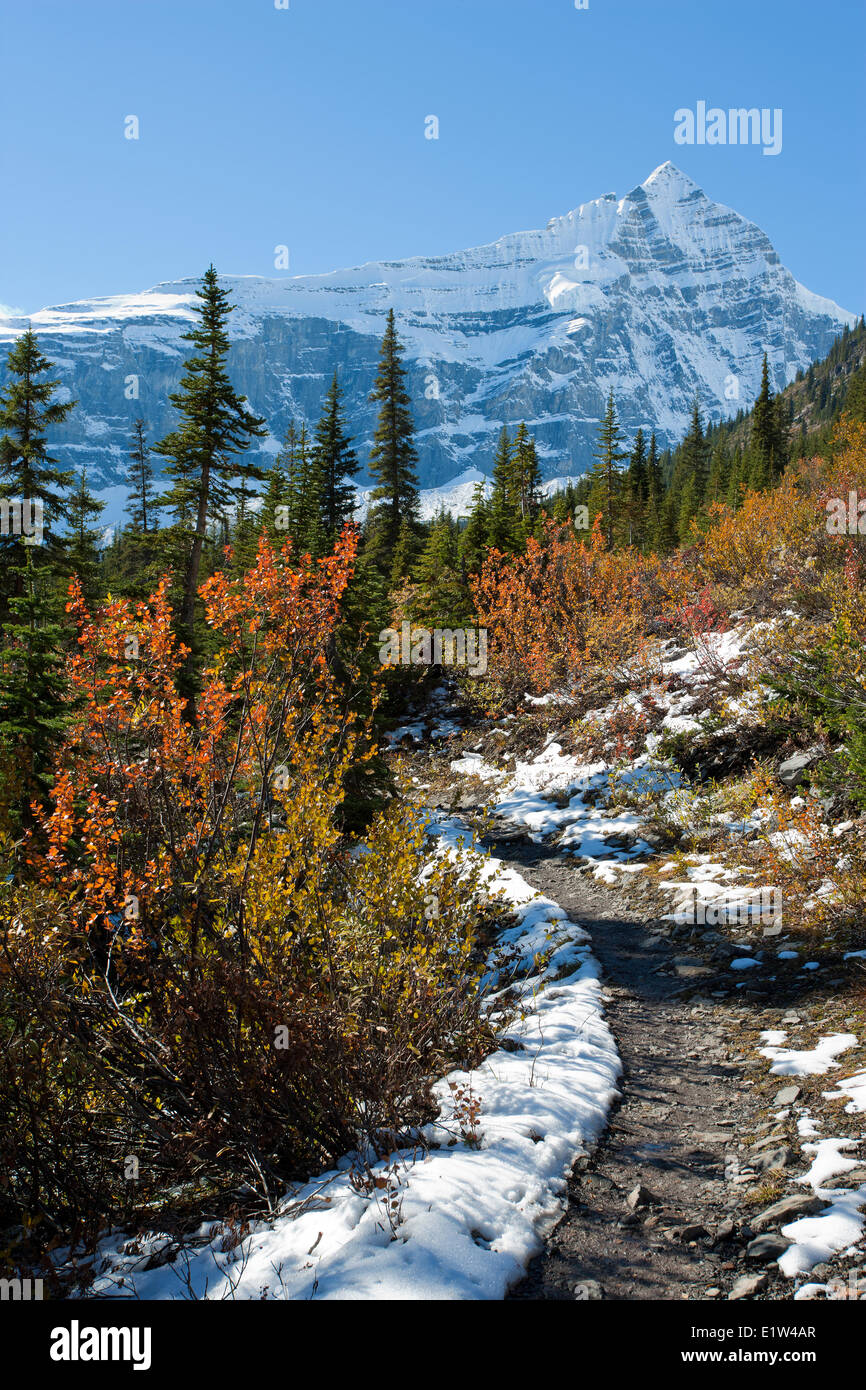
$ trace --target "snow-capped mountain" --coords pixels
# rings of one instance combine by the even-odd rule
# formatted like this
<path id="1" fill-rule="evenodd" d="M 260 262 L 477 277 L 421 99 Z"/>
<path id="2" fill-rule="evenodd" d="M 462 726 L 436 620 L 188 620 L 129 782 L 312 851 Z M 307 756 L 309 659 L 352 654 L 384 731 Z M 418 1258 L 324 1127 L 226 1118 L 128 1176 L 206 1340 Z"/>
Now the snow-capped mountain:
<path id="1" fill-rule="evenodd" d="M 406 352 L 418 438 L 420 483 L 428 488 L 465 481 L 472 469 L 488 473 L 498 432 L 524 419 L 536 436 L 545 476 L 581 474 L 588 465 L 608 391 L 612 388 L 626 431 L 656 428 L 662 442 L 674 442 L 685 430 L 696 390 L 707 417 L 717 420 L 750 404 L 759 387 L 762 354 L 767 351 L 776 389 L 828 350 L 836 334 L 856 317 L 796 283 L 761 230 L 739 214 L 713 201 L 683 172 L 666 162 L 622 199 L 611 193 L 550 221 L 545 229 L 508 235 L 487 246 L 443 256 L 376 263 L 323 275 L 279 278 L 224 276 L 238 308 L 231 319 L 233 380 L 272 430 L 263 451 L 275 452 L 291 417 L 314 424 L 332 373 L 338 370 L 360 459 L 365 464 L 376 410 L 368 400 L 387 312 L 393 306 Z M 197 281 L 165 283 L 143 293 L 73 303 L 40 311 L 29 320 L 66 389 L 80 404 L 52 443 L 61 461 L 87 467 L 92 485 L 107 488 L 120 482 L 126 466 L 131 422 L 143 415 L 152 441 L 166 433 L 175 420 L 167 399 L 180 377 Z M 0 316 L 0 343 L 11 341 L 28 321 Z"/>

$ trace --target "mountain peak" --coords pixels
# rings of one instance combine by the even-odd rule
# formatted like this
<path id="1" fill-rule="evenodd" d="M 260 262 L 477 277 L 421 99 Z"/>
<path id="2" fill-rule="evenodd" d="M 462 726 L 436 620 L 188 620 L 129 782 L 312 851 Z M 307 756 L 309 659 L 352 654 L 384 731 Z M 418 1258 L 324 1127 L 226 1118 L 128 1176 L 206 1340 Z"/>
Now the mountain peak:
<path id="1" fill-rule="evenodd" d="M 733 210 L 715 203 L 669 160 L 624 198 L 606 194 L 539 230 L 514 233 L 493 243 L 448 255 L 378 262 L 321 275 L 274 278 L 223 276 L 223 284 L 235 294 L 233 380 L 273 431 L 260 450 L 262 464 L 272 458 L 291 419 L 314 426 L 333 370 L 339 371 L 359 453 L 364 457 L 376 425 L 369 397 L 387 311 L 394 308 L 410 374 L 422 488 L 450 480 L 471 495 L 470 468 L 489 474 L 502 425 L 531 420 L 545 477 L 575 475 L 590 463 L 596 446 L 597 420 L 612 387 L 625 430 L 654 429 L 663 447 L 676 442 L 687 429 L 696 390 L 706 419 L 718 420 L 732 414 L 731 383 L 743 402 L 758 395 L 765 352 L 776 389 L 826 352 L 843 325 L 854 317 L 796 284 L 762 230 Z M 147 415 L 153 439 L 177 427 L 169 398 L 180 377 L 196 282 L 185 280 L 160 284 L 153 291 L 67 305 L 33 314 L 33 326 L 69 397 L 82 403 L 55 446 L 64 468 L 88 461 L 88 475 L 106 487 L 120 485 L 125 474 L 130 430 L 141 407 L 117 402 L 129 374 L 148 384 Z M 0 319 L 0 344 L 14 339 L 21 326 Z"/>
<path id="2" fill-rule="evenodd" d="M 654 193 L 674 191 L 686 196 L 696 191 L 702 193 L 701 189 L 692 179 L 669 160 L 667 160 L 654 169 L 639 187 L 645 191 Z"/>

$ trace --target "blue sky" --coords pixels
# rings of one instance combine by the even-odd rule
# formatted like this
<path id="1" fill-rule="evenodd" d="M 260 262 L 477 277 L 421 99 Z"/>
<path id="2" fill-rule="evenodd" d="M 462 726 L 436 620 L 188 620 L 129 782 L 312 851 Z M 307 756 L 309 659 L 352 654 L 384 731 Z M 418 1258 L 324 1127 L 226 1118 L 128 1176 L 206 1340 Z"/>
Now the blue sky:
<path id="1" fill-rule="evenodd" d="M 664 159 L 672 159 L 716 198 L 763 226 L 797 279 L 858 313 L 865 307 L 863 232 L 866 197 L 862 79 L 866 8 L 855 0 L 589 0 L 588 10 L 575 10 L 574 0 L 291 0 L 287 10 L 259 0 L 0 0 L 3 47 L 0 159 L 5 214 L 0 221 L 0 301 L 29 311 L 68 300 L 145 288 L 163 280 L 199 274 L 211 259 L 223 273 L 275 274 L 274 246 L 289 246 L 291 274 L 311 273 L 376 259 L 448 252 L 532 227 L 606 192 L 626 193 Z M 752 146 L 676 146 L 673 112 L 701 101 L 709 105 L 783 108 L 783 148 L 777 157 Z M 139 140 L 124 139 L 124 118 L 139 117 Z M 439 140 L 425 140 L 425 117 L 439 117 Z"/>

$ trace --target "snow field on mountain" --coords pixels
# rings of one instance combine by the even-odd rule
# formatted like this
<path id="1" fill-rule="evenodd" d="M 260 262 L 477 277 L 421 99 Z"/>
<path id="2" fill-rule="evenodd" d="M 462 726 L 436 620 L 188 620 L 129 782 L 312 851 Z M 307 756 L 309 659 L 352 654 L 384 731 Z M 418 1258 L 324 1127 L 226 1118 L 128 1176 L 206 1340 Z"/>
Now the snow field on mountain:
<path id="1" fill-rule="evenodd" d="M 389 310 L 394 310 L 411 380 L 421 483 L 455 495 L 458 511 L 467 507 L 468 473 L 490 468 L 500 429 L 526 420 L 546 476 L 582 474 L 591 462 L 600 412 L 611 388 L 626 431 L 655 430 L 662 446 L 676 443 L 686 431 L 696 391 L 708 420 L 726 419 L 758 393 L 765 350 L 776 390 L 828 351 L 835 337 L 855 316 L 797 284 L 760 228 L 739 213 L 710 199 L 687 174 L 667 162 L 623 197 L 606 193 L 535 230 L 510 234 L 486 245 L 438 256 L 413 256 L 315 275 L 272 277 L 226 274 L 221 277 L 234 302 L 230 337 L 241 346 L 231 366 L 236 385 L 268 423 L 270 434 L 251 453 L 266 467 L 280 447 L 290 418 L 314 427 L 331 374 L 337 369 L 363 467 L 372 435 L 371 376 Z M 0 343 L 10 344 L 30 324 L 56 366 L 65 399 L 80 402 L 56 444 L 64 466 L 87 466 L 90 483 L 103 490 L 119 484 L 126 473 L 132 419 L 118 395 L 130 374 L 160 386 L 146 393 L 148 425 L 158 438 L 175 425 L 168 398 L 180 377 L 198 281 L 185 278 L 143 291 L 39 309 L 27 317 L 0 315 Z"/>

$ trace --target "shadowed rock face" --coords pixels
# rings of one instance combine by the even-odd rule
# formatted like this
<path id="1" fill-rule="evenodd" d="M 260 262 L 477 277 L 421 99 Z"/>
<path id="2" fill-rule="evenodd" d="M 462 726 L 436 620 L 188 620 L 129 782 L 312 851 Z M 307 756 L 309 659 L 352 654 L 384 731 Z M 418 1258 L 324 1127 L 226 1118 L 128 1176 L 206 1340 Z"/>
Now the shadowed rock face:
<path id="1" fill-rule="evenodd" d="M 738 214 L 712 201 L 672 164 L 664 164 L 622 200 L 611 193 L 550 222 L 545 230 L 509 235 L 488 246 L 442 257 L 375 263 L 326 275 L 290 278 L 224 277 L 238 307 L 231 320 L 233 380 L 273 431 L 263 450 L 273 454 L 291 417 L 314 424 L 333 370 L 339 374 L 361 462 L 365 463 L 376 409 L 368 401 L 387 310 L 394 307 L 410 373 L 423 487 L 439 486 L 472 466 L 488 473 L 501 425 L 527 420 L 536 435 L 545 477 L 580 473 L 590 464 L 597 426 L 610 387 L 627 431 L 656 428 L 662 443 L 674 442 L 684 433 L 696 390 L 706 416 L 714 421 L 750 405 L 760 386 L 761 358 L 767 351 L 776 390 L 825 352 L 851 315 L 800 286 L 783 266 L 764 232 Z M 53 442 L 63 465 L 86 466 L 93 486 L 108 487 L 122 480 L 132 420 L 146 418 L 150 440 L 158 439 L 175 424 L 168 398 L 179 382 L 196 283 L 186 280 L 159 285 L 151 291 L 42 310 L 30 320 L 66 391 L 81 404 Z M 27 322 L 0 318 L 0 344 L 8 344 Z M 131 376 L 138 377 L 139 399 L 128 399 Z"/>

